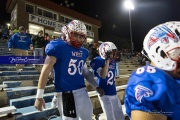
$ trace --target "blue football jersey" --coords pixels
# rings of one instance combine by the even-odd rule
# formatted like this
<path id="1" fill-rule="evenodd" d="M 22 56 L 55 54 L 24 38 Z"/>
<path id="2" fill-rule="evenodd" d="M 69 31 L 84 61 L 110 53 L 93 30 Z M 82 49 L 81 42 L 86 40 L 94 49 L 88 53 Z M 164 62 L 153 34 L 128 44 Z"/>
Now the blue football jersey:
<path id="1" fill-rule="evenodd" d="M 132 110 L 136 110 L 145 111 L 150 113 L 163 114 L 167 116 L 173 120 L 180 120 L 180 86 L 176 80 L 170 75 L 166 72 L 155 67 L 151 66 L 145 66 L 140 68 L 139 68 L 131 74 L 127 85 L 125 99 L 126 113 L 130 116 L 131 116 L 131 112 Z"/>
<path id="2" fill-rule="evenodd" d="M 60 92 L 74 90 L 79 89 L 83 87 L 85 87 L 84 77 L 82 74 L 82 70 L 87 58 L 89 54 L 88 50 L 84 48 L 81 48 L 77 49 L 73 47 L 65 42 L 61 40 L 51 41 L 46 47 L 46 49 L 45 51 L 48 56 L 52 56 L 56 57 L 57 60 L 54 66 L 55 76 L 54 75 L 55 81 L 55 90 L 56 92 Z"/>
<path id="3" fill-rule="evenodd" d="M 105 60 L 103 59 L 99 56 L 95 58 L 90 62 L 90 65 L 94 72 L 94 74 L 97 78 L 97 82 L 100 88 L 101 87 L 104 91 L 106 96 L 107 95 L 116 95 L 115 77 L 116 63 L 115 61 L 111 61 L 109 64 L 108 73 L 107 77 L 104 79 L 99 76 L 97 72 L 98 67 L 99 68 L 103 68 L 105 65 Z"/>

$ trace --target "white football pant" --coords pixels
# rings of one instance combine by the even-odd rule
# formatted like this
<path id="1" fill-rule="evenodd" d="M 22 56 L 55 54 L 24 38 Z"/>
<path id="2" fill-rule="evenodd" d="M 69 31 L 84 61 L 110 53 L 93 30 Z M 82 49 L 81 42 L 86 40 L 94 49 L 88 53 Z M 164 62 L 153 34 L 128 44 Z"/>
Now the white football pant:
<path id="1" fill-rule="evenodd" d="M 110 95 L 105 95 L 101 97 L 99 96 L 98 95 L 102 108 L 104 113 L 105 113 L 107 120 L 124 120 L 124 115 L 122 109 L 122 107 L 119 99 L 116 95 L 108 96 Z"/>
<path id="2" fill-rule="evenodd" d="M 75 102 L 75 106 L 76 110 L 77 118 L 73 118 L 64 116 L 63 113 L 62 95 L 61 91 L 57 96 L 57 101 L 58 109 L 60 113 L 61 117 L 62 120 L 92 120 L 92 116 L 93 110 L 91 102 L 89 97 L 88 94 L 87 90 L 84 88 L 80 88 L 82 89 L 74 90 L 73 89 L 73 93 Z"/>

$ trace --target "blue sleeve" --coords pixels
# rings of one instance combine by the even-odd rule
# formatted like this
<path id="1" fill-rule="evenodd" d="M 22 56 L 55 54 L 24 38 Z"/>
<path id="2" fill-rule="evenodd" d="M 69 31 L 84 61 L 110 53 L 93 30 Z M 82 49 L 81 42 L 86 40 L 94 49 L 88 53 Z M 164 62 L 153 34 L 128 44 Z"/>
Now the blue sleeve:
<path id="1" fill-rule="evenodd" d="M 177 117 L 180 112 L 180 95 L 179 90 L 180 92 L 180 87 L 174 79 L 169 75 L 162 73 L 164 72 L 158 73 L 149 73 L 145 70 L 142 74 L 143 75 L 137 75 L 136 72 L 132 73 L 127 85 L 125 98 L 124 101 L 126 109 L 126 113 L 130 116 L 131 116 L 131 111 L 134 110 L 138 110 L 152 113 L 161 114 L 166 114 L 164 115 L 172 118 Z M 172 119 L 175 120 L 177 119 Z"/>
<path id="2" fill-rule="evenodd" d="M 180 86 L 180 78 L 178 78 L 179 79 L 176 79 L 177 82 Z"/>
<path id="3" fill-rule="evenodd" d="M 45 49 L 45 51 L 46 55 L 51 56 L 57 57 L 56 56 L 56 50 L 54 45 L 50 43 L 48 44 L 47 45 Z"/>
<path id="4" fill-rule="evenodd" d="M 96 72 L 98 68 L 101 68 L 99 67 L 103 68 L 105 64 L 105 61 L 102 60 L 97 58 L 97 57 L 93 59 L 90 63 L 91 68 Z"/>
<path id="5" fill-rule="evenodd" d="M 8 48 L 12 48 L 14 45 L 14 36 L 15 35 L 11 36 L 8 42 Z"/>

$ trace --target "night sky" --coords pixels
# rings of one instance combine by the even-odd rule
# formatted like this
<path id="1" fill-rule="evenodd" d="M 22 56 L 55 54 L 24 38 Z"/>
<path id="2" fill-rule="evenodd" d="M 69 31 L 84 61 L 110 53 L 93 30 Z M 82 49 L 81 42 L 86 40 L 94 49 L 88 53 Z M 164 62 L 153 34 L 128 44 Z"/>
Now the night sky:
<path id="1" fill-rule="evenodd" d="M 99 40 L 104 41 L 110 41 L 114 42 L 114 38 L 119 39 L 130 39 L 129 18 L 128 10 L 125 9 L 123 5 L 123 0 L 66 0 L 50 0 L 56 2 L 58 2 L 57 3 L 70 8 L 84 14 L 99 20 L 102 22 L 102 26 L 99 30 Z M 150 29 L 159 24 L 169 21 L 180 21 L 180 0 L 133 0 L 135 9 L 131 11 L 132 29 L 132 34 L 134 45 L 135 50 L 141 50 L 142 48 L 142 42 L 145 36 Z M 1 0 L 0 3 L 0 23 L 11 20 L 10 19 L 10 14 L 7 14 L 5 10 L 5 4 L 7 0 Z M 118 46 L 119 48 L 123 48 L 122 46 Z M 74 7 L 73 5 L 74 2 Z"/>

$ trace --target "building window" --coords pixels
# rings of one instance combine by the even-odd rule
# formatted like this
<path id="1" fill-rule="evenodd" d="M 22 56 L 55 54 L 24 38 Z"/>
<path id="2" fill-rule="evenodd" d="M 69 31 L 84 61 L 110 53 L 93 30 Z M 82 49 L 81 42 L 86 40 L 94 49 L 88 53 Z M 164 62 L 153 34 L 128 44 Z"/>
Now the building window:
<path id="1" fill-rule="evenodd" d="M 90 25 L 88 29 L 89 29 L 90 32 L 92 29 L 92 27 Z"/>
<path id="2" fill-rule="evenodd" d="M 42 16 L 42 9 L 37 9 L 37 14 L 41 16 Z"/>
<path id="3" fill-rule="evenodd" d="M 29 4 L 26 4 L 26 12 L 30 13 L 34 13 L 34 6 Z"/>
<path id="4" fill-rule="evenodd" d="M 41 16 L 55 20 L 58 20 L 58 15 L 56 13 L 42 9 L 43 8 L 37 8 L 37 15 Z"/>
<path id="5" fill-rule="evenodd" d="M 56 20 L 57 20 L 57 13 L 56 15 L 55 13 L 53 18 Z"/>
<path id="6" fill-rule="evenodd" d="M 86 28 L 88 31 L 92 31 L 92 26 L 91 25 L 85 24 Z"/>
<path id="7" fill-rule="evenodd" d="M 64 17 L 62 16 L 60 16 L 59 20 L 60 22 L 64 22 Z"/>
<path id="8" fill-rule="evenodd" d="M 47 11 L 44 10 L 43 12 L 43 16 L 46 17 L 53 19 L 53 14 L 51 12 Z"/>
<path id="9" fill-rule="evenodd" d="M 60 16 L 60 22 L 62 22 L 66 24 L 72 21 L 72 19 L 64 16 Z"/>

